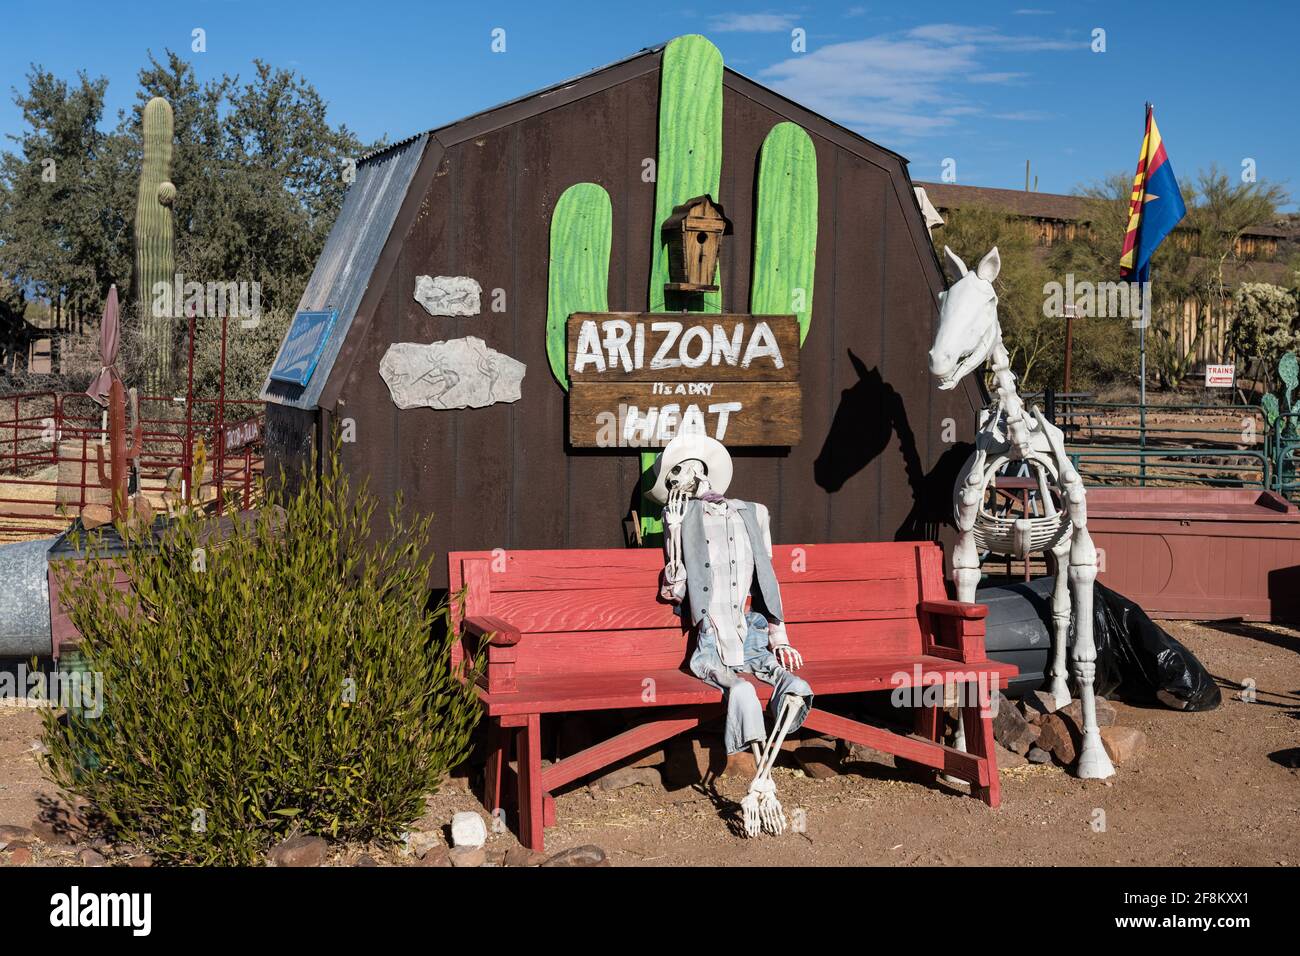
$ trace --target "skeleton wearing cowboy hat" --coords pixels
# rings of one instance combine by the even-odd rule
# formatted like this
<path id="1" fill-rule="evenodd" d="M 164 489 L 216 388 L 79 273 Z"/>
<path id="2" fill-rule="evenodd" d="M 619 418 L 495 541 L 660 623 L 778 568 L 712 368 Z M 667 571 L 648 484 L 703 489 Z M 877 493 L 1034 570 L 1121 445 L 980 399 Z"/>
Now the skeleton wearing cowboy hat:
<path id="1" fill-rule="evenodd" d="M 741 805 L 745 835 L 756 836 L 762 829 L 776 836 L 785 830 L 785 819 L 770 772 L 786 736 L 802 725 L 814 697 L 809 684 L 791 672 L 802 666 L 802 658 L 786 639 L 780 592 L 772 565 L 769 514 L 765 505 L 723 497 L 732 477 L 732 460 L 723 444 L 702 434 L 682 434 L 672 440 L 655 461 L 653 486 L 647 496 L 664 506 L 666 561 L 660 595 L 682 607 L 696 629 L 696 645 L 689 664 L 692 674 L 724 692 L 727 708 L 724 740 L 729 754 L 752 748 L 758 770 Z M 748 673 L 774 687 L 770 703 L 773 729 L 767 734 L 758 695 L 742 674 Z"/>

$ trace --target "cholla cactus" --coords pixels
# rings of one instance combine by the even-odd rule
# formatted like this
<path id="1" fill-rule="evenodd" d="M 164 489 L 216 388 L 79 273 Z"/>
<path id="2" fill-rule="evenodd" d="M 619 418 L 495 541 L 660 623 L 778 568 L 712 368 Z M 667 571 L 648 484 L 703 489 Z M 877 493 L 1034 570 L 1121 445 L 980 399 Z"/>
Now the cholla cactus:
<path id="1" fill-rule="evenodd" d="M 173 114 L 169 103 L 161 97 L 153 97 L 143 110 L 143 160 L 134 228 L 135 248 L 135 290 L 146 353 L 146 386 L 151 394 L 162 394 L 173 384 L 172 315 L 154 315 L 154 286 L 160 282 L 171 285 L 174 278 L 173 226 L 171 208 L 176 195 L 175 186 L 169 181 L 173 134 Z"/>

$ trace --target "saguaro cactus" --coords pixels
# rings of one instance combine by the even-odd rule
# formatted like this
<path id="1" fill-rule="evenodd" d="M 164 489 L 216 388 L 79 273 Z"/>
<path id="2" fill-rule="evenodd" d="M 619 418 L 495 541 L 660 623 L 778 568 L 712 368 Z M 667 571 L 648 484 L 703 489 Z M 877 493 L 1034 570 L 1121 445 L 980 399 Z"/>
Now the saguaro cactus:
<path id="1" fill-rule="evenodd" d="M 161 97 L 153 97 L 143 110 L 143 160 L 134 227 L 135 249 L 135 289 L 146 354 L 146 386 L 154 394 L 161 394 L 172 386 L 173 359 L 171 314 L 154 314 L 154 285 L 162 281 L 170 287 L 173 283 L 175 267 L 171 208 L 177 191 L 169 179 L 173 136 L 173 114 L 169 103 Z"/>

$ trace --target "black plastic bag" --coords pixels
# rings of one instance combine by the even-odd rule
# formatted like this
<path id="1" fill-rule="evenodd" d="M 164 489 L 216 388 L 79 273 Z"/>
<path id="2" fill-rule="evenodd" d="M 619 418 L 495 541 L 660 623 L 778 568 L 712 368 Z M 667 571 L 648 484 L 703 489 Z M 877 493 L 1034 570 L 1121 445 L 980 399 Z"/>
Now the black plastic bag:
<path id="1" fill-rule="evenodd" d="M 1103 585 L 1094 584 L 1094 639 L 1097 651 L 1095 692 L 1104 697 L 1117 693 L 1123 699 L 1134 702 L 1158 702 L 1171 709 L 1189 711 L 1212 710 L 1221 704 L 1221 694 L 1216 682 L 1191 651 L 1152 621 L 1138 605 Z"/>

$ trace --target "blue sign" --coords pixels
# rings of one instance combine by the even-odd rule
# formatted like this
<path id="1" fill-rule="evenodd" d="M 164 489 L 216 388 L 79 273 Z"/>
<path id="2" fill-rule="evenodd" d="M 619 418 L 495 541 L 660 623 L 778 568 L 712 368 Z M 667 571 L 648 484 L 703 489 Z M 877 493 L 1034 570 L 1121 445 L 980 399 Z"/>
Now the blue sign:
<path id="1" fill-rule="evenodd" d="M 287 335 L 278 359 L 269 374 L 272 380 L 302 387 L 308 383 L 318 363 L 337 317 L 337 310 L 322 311 L 301 311 L 296 314 Z"/>

